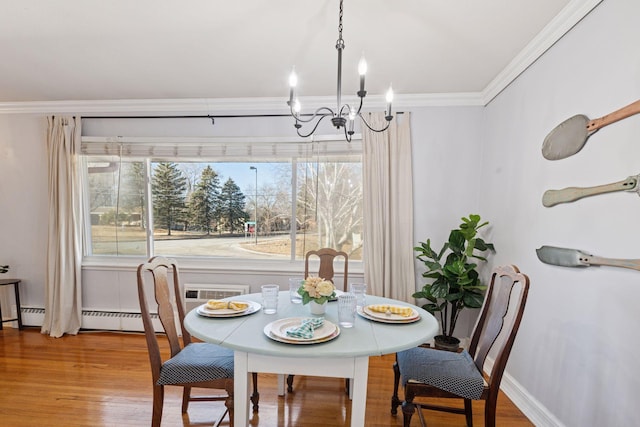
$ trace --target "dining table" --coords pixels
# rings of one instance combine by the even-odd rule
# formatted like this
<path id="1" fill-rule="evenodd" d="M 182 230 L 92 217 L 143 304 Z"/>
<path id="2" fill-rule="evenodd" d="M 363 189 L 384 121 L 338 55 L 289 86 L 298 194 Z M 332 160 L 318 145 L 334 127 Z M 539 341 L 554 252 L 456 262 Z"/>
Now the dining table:
<path id="1" fill-rule="evenodd" d="M 374 314 L 359 308 L 353 327 L 347 328 L 338 326 L 337 302 L 327 302 L 324 318 L 325 325 L 335 325 L 335 332 L 323 339 L 298 341 L 282 337 L 274 327 L 320 316 L 310 314 L 308 305 L 291 303 L 288 291 L 279 291 L 276 314 L 266 314 L 261 308 L 261 293 L 240 295 L 229 299 L 249 302 L 250 309 L 237 315 L 209 316 L 197 308 L 190 311 L 184 319 L 184 327 L 195 337 L 203 341 L 219 345 L 234 350 L 234 426 L 247 427 L 249 420 L 250 372 L 278 374 L 278 394 L 284 394 L 284 375 L 290 374 L 351 379 L 351 427 L 364 427 L 366 404 L 369 357 L 389 354 L 415 347 L 428 341 L 438 333 L 438 323 L 432 315 L 421 308 L 406 302 L 367 294 L 365 307 L 387 305 L 412 309 L 412 319 L 405 321 Z"/>

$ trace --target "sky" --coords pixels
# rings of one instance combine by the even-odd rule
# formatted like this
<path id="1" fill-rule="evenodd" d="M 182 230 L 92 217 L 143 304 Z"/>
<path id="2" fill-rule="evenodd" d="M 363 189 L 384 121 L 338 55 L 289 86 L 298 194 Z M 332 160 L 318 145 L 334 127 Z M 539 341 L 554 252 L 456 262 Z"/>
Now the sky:
<path id="1" fill-rule="evenodd" d="M 211 165 L 214 170 L 221 176 L 220 182 L 222 186 L 230 177 L 239 187 L 245 193 L 250 189 L 255 191 L 256 183 L 256 171 L 249 168 L 253 166 L 257 168 L 257 174 L 258 188 L 260 188 L 265 184 L 275 184 L 280 173 L 278 164 L 252 162 L 254 163 L 216 163 Z"/>

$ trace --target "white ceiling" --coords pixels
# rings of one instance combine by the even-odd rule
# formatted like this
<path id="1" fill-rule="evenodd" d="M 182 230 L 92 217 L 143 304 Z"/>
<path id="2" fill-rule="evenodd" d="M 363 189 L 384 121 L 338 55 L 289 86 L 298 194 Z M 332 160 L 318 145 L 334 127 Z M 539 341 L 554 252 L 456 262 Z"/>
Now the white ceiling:
<path id="1" fill-rule="evenodd" d="M 238 0 L 232 1 L 186 0 L 0 0 L 0 103 L 55 101 L 118 100 L 205 98 L 288 98 L 287 77 L 294 64 L 299 75 L 301 96 L 335 96 L 336 89 L 338 0 Z M 520 57 L 531 52 L 538 56 L 545 48 L 531 44 L 543 36 L 556 40 L 600 1 L 583 0 L 344 0 L 344 41 L 343 92 L 352 95 L 357 89 L 357 63 L 363 51 L 369 65 L 367 87 L 369 94 L 382 94 L 391 82 L 398 97 L 404 94 L 442 94 L 483 92 Z"/>

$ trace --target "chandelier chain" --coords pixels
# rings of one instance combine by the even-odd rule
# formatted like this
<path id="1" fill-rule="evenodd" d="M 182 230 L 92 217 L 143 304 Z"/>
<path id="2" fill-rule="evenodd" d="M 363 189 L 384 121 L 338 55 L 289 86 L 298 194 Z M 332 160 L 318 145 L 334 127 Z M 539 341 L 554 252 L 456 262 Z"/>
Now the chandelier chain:
<path id="1" fill-rule="evenodd" d="M 342 1 L 344 0 L 340 0 L 340 12 L 338 16 L 338 39 L 336 42 L 336 49 L 344 49 L 344 40 L 342 37 Z"/>
<path id="2" fill-rule="evenodd" d="M 342 36 L 343 24 L 343 0 L 340 0 L 339 9 L 339 23 L 338 27 L 339 35 L 338 42 L 342 41 L 343 40 Z"/>

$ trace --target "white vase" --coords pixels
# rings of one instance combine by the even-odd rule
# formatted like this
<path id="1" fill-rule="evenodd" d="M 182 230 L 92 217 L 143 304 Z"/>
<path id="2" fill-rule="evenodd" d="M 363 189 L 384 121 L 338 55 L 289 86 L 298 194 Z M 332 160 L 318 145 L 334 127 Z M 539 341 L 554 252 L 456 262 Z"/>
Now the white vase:
<path id="1" fill-rule="evenodd" d="M 325 302 L 321 304 L 317 303 L 314 301 L 310 301 L 309 304 L 309 309 L 311 314 L 316 315 L 321 315 L 325 314 L 326 305 L 327 303 Z"/>

